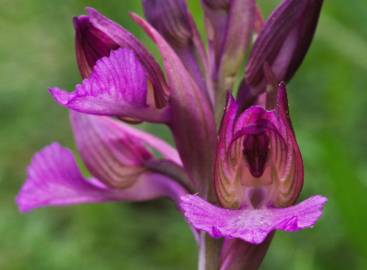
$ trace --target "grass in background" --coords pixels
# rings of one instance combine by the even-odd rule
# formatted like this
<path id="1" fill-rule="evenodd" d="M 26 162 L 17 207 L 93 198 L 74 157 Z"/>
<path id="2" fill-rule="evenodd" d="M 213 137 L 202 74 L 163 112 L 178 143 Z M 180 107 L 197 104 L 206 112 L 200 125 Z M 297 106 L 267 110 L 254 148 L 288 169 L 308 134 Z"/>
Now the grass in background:
<path id="1" fill-rule="evenodd" d="M 25 168 L 34 152 L 56 140 L 69 147 L 74 147 L 68 121 L 67 111 L 54 103 L 47 92 L 47 87 L 57 85 L 70 89 L 80 80 L 75 63 L 71 17 L 83 13 L 84 6 L 93 6 L 131 30 L 143 40 L 148 41 L 126 15 L 131 10 L 141 13 L 139 1 L 44 1 L 0 0 L 0 29 L 1 33 L 0 50 L 0 151 L 0 269 L 9 270 L 35 269 L 39 270 L 116 269 L 137 270 L 196 269 L 196 248 L 189 230 L 183 220 L 171 204 L 163 199 L 152 203 L 89 205 L 61 208 L 40 209 L 26 215 L 18 214 L 14 202 L 14 198 L 25 177 Z M 367 154 L 367 122 L 365 118 L 367 99 L 367 28 L 361 25 L 367 13 L 367 7 L 363 1 L 351 1 L 347 6 L 343 0 L 326 1 L 314 43 L 302 67 L 289 87 L 291 113 L 305 162 L 305 186 L 302 197 L 318 193 L 328 196 L 329 200 L 324 216 L 314 229 L 292 234 L 277 233 L 262 269 L 306 270 L 323 269 L 367 269 L 367 235 L 364 230 L 367 223 Z M 146 125 L 146 128 L 168 139 L 167 130 Z M 189 0 L 196 19 L 200 20 L 201 13 L 196 2 Z M 277 1 L 259 1 L 265 8 L 267 14 Z"/>

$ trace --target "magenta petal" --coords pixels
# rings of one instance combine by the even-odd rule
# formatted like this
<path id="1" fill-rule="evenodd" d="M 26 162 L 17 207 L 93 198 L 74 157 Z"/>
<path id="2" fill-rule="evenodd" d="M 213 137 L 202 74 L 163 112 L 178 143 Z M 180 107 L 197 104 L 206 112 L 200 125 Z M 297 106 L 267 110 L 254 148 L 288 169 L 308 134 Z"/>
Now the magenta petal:
<path id="1" fill-rule="evenodd" d="M 110 189 L 97 180 L 87 181 L 81 174 L 74 159 L 70 150 L 61 146 L 57 143 L 53 143 L 36 154 L 28 168 L 28 178 L 17 196 L 16 201 L 20 211 L 25 212 L 29 211 L 35 208 L 50 206 L 59 206 L 86 203 L 94 203 L 112 201 L 143 201 L 153 199 L 160 197 L 169 197 L 178 203 L 180 197 L 186 193 L 185 189 L 169 178 L 158 174 L 148 173 L 141 175 L 136 183 L 132 186 L 126 189 Z"/>
<path id="2" fill-rule="evenodd" d="M 109 57 L 104 57 L 97 61 L 92 73 L 88 79 L 83 80 L 82 84 L 77 85 L 74 91 L 70 93 L 58 88 L 50 88 L 50 92 L 56 101 L 67 108 L 86 113 L 104 115 L 112 115 L 130 117 L 155 122 L 166 122 L 168 117 L 166 109 L 159 110 L 148 106 L 147 101 L 147 80 L 145 71 L 133 52 L 128 49 L 120 49 L 112 51 Z"/>
<path id="3" fill-rule="evenodd" d="M 96 10 L 92 8 L 86 8 L 90 24 L 91 24 L 93 32 L 101 32 L 122 48 L 127 48 L 133 50 L 137 57 L 144 67 L 147 73 L 148 81 L 152 84 L 154 91 L 154 96 L 157 107 L 160 108 L 166 104 L 168 92 L 168 87 L 165 81 L 163 73 L 159 65 L 153 57 L 140 41 L 133 35 L 121 26 L 113 21 L 104 16 Z M 95 41 L 92 46 L 96 46 Z"/>
<path id="4" fill-rule="evenodd" d="M 220 208 L 209 203 L 195 195 L 188 195 L 181 198 L 181 206 L 189 223 L 197 229 L 202 230 L 208 233 L 213 237 L 217 238 L 221 237 L 230 238 L 238 238 L 250 243 L 257 244 L 262 243 L 268 234 L 274 230 L 291 231 L 297 231 L 303 229 L 312 227 L 320 217 L 325 203 L 327 199 L 321 196 L 314 196 L 294 206 L 283 208 L 247 209 L 233 210 Z"/>

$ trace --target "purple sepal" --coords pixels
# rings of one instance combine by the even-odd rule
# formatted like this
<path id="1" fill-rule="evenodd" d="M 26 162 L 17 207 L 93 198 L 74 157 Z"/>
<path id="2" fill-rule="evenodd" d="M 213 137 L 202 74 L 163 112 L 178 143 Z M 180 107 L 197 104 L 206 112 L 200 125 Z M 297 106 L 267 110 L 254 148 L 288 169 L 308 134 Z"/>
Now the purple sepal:
<path id="1" fill-rule="evenodd" d="M 255 43 L 246 68 L 246 81 L 250 86 L 258 91 L 264 91 L 267 82 L 263 70 L 265 64 L 268 64 L 275 75 L 278 81 L 289 81 L 297 70 L 309 48 L 315 31 L 323 1 L 324 0 L 284 0 L 273 12 L 265 23 Z"/>
<path id="2" fill-rule="evenodd" d="M 199 86 L 208 98 L 211 97 L 212 93 L 208 93 L 205 83 L 205 79 L 207 64 L 207 55 L 201 38 L 194 21 L 187 7 L 185 0 L 143 0 L 144 15 L 149 23 L 161 34 L 174 50 L 190 73 L 194 78 Z"/>
<path id="3" fill-rule="evenodd" d="M 181 198 L 181 206 L 188 222 L 197 229 L 206 232 L 215 238 L 219 238 L 223 237 L 227 239 L 237 238 L 253 244 L 259 244 L 263 242 L 268 234 L 276 230 L 287 231 L 291 232 L 313 227 L 316 222 L 322 214 L 323 207 L 327 200 L 324 196 L 314 196 L 294 206 L 283 208 L 270 208 L 270 207 L 259 209 L 245 209 L 233 210 L 221 208 L 213 205 L 196 195 L 187 195 Z"/>
<path id="4" fill-rule="evenodd" d="M 125 189 L 112 189 L 107 187 L 98 180 L 94 179 L 88 180 L 82 176 L 74 158 L 70 150 L 61 146 L 57 143 L 53 143 L 35 154 L 28 168 L 28 174 L 27 179 L 16 198 L 17 204 L 21 212 L 27 212 L 35 208 L 50 206 L 61 206 L 86 203 L 96 203 L 112 201 L 142 201 L 149 200 L 161 197 L 169 197 L 177 203 L 179 203 L 179 198 L 187 192 L 178 184 L 167 177 L 159 174 L 148 172 L 141 174 L 133 185 Z"/>
<path id="5" fill-rule="evenodd" d="M 126 117 L 153 122 L 167 122 L 169 117 L 168 106 L 160 109 L 148 105 L 148 89 L 146 73 L 142 65 L 132 50 L 125 48 L 121 48 L 112 52 L 109 57 L 104 57 L 98 60 L 89 78 L 84 79 L 82 83 L 77 85 L 74 91 L 70 93 L 62 89 L 55 87 L 49 90 L 51 94 L 58 103 L 70 109 L 85 113 Z"/>
<path id="6" fill-rule="evenodd" d="M 116 188 L 125 188 L 131 186 L 136 180 L 138 176 L 147 171 L 146 163 L 163 158 L 174 162 L 179 166 L 181 163 L 177 151 L 172 147 L 163 141 L 143 131 L 134 128 L 120 121 L 115 120 L 109 117 L 89 115 L 75 112 L 71 112 L 71 122 L 76 144 L 82 159 L 86 166 L 93 176 L 101 181 L 108 186 Z M 155 153 L 159 153 L 161 157 L 157 157 Z"/>
<path id="7" fill-rule="evenodd" d="M 156 44 L 162 56 L 168 81 L 171 91 L 170 99 L 171 119 L 170 126 L 174 136 L 177 148 L 184 165 L 195 184 L 198 184 L 198 188 L 201 192 L 203 186 L 208 186 L 208 184 L 200 181 L 209 181 L 211 176 L 212 164 L 214 153 L 216 131 L 214 119 L 210 104 L 173 50 L 159 33 L 143 19 L 133 13 L 131 15 L 135 22 L 140 25 Z"/>
<path id="8" fill-rule="evenodd" d="M 255 0 L 235 0 L 233 1 L 202 1 L 206 17 L 206 23 L 209 41 L 212 64 L 212 68 L 214 80 L 218 82 L 217 90 L 226 91 L 231 89 L 240 66 L 243 62 L 244 55 L 252 33 L 255 24 L 256 8 Z"/>
<path id="9" fill-rule="evenodd" d="M 153 101 L 158 108 L 162 107 L 167 103 L 168 88 L 162 71 L 159 65 L 148 51 L 137 38 L 121 26 L 103 15 L 93 8 L 86 8 L 90 24 L 94 31 L 99 31 L 103 33 L 120 47 L 130 49 L 134 52 L 146 71 L 146 75 L 148 80 L 148 84 L 152 84 L 154 99 Z M 108 54 L 100 56 L 108 56 Z"/>

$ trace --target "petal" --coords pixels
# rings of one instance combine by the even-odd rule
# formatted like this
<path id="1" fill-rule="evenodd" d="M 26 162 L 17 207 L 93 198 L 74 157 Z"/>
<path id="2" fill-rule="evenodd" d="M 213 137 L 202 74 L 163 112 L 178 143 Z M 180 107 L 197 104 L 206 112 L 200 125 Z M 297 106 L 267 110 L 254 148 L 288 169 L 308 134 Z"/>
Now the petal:
<path id="1" fill-rule="evenodd" d="M 233 210 L 225 209 L 212 205 L 199 197 L 195 195 L 188 195 L 181 198 L 181 207 L 189 223 L 197 229 L 205 231 L 215 238 L 223 237 L 227 239 L 237 238 L 253 244 L 259 244 L 263 242 L 268 234 L 275 230 L 290 231 L 290 232 L 312 227 L 320 217 L 324 206 L 327 200 L 324 196 L 314 196 L 294 206 L 286 208 L 247 209 Z"/>
<path id="2" fill-rule="evenodd" d="M 175 162 L 180 165 L 180 160 L 176 150 L 166 143 L 158 138 L 129 126 L 121 122 L 108 117 L 89 115 L 73 112 L 70 116 L 76 143 L 82 159 L 93 176 L 99 179 L 107 185 L 118 188 L 125 188 L 135 182 L 138 176 L 146 170 L 145 164 L 159 157 L 155 157 L 155 153 L 159 153 L 162 157 Z"/>
<path id="3" fill-rule="evenodd" d="M 216 132 L 215 123 L 211 106 L 176 54 L 159 33 L 143 19 L 132 13 L 133 20 L 141 26 L 157 45 L 162 56 L 168 81 L 171 91 L 170 101 L 171 115 L 172 120 L 170 124 L 173 132 L 177 147 L 185 167 L 195 183 L 197 184 L 199 180 L 204 181 L 210 181 L 214 151 Z M 207 186 L 207 183 L 199 183 L 200 187 Z"/>
<path id="4" fill-rule="evenodd" d="M 212 93 L 209 94 L 205 83 L 205 79 L 207 64 L 207 57 L 204 46 L 194 21 L 190 13 L 184 0 L 143 0 L 144 14 L 150 24 L 161 34 L 174 50 L 190 73 L 196 81 L 198 85 L 208 98 L 213 98 Z"/>
<path id="5" fill-rule="evenodd" d="M 273 12 L 266 22 L 255 43 L 246 68 L 246 80 L 251 87 L 256 88 L 262 91 L 266 82 L 263 70 L 265 64 L 269 64 L 278 81 L 289 81 L 297 70 L 309 48 L 316 28 L 323 0 L 284 0 Z"/>
<path id="6" fill-rule="evenodd" d="M 113 115 L 130 117 L 155 122 L 162 122 L 167 121 L 168 114 L 166 108 L 159 110 L 148 106 L 147 101 L 147 80 L 145 72 L 141 64 L 132 51 L 128 49 L 120 49 L 111 52 L 110 57 L 104 57 L 97 61 L 92 73 L 88 79 L 83 80 L 82 84 L 77 85 L 74 91 L 70 93 L 59 88 L 50 88 L 50 92 L 56 101 L 67 108 L 86 113 L 105 115 Z"/>
<path id="7" fill-rule="evenodd" d="M 154 96 L 157 107 L 159 108 L 163 107 L 167 100 L 168 91 L 168 87 L 165 81 L 163 73 L 158 63 L 154 59 L 147 49 L 143 46 L 141 42 L 129 32 L 121 26 L 104 16 L 96 10 L 92 8 L 86 8 L 89 20 L 95 30 L 93 31 L 100 31 L 105 34 L 115 42 L 122 48 L 127 48 L 133 50 L 137 57 L 144 67 L 146 71 L 149 83 L 151 83 L 154 90 Z"/>
<path id="8" fill-rule="evenodd" d="M 232 171 L 227 162 L 227 150 L 234 136 L 234 132 L 233 132 L 236 119 L 237 119 L 239 106 L 230 93 L 227 97 L 227 104 L 225 108 L 224 113 L 219 130 L 218 143 L 217 141 L 216 151 L 214 171 L 214 180 L 215 190 L 218 198 L 220 202 L 223 206 L 229 207 L 233 204 L 233 200 L 239 190 L 235 183 L 237 181 L 233 176 Z"/>
<path id="9" fill-rule="evenodd" d="M 149 173 L 141 175 L 136 183 L 132 186 L 126 189 L 110 189 L 97 180 L 87 181 L 81 174 L 74 159 L 70 150 L 61 146 L 57 143 L 53 143 L 36 154 L 28 168 L 28 178 L 17 196 L 16 201 L 20 211 L 25 212 L 29 211 L 35 208 L 50 206 L 60 206 L 87 203 L 94 203 L 112 201 L 142 201 L 154 199 L 160 197 L 169 197 L 178 203 L 179 197 L 187 193 L 183 188 L 171 179 L 159 174 Z"/>

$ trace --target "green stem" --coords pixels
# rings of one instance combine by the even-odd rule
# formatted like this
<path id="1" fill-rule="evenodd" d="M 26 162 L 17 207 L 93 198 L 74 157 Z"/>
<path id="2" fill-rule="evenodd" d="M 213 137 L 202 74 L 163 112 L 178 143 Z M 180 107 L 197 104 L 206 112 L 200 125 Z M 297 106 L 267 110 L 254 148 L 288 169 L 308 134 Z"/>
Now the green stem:
<path id="1" fill-rule="evenodd" d="M 202 232 L 200 236 L 200 246 L 199 261 L 198 270 L 219 270 L 220 268 L 220 253 L 222 244 L 222 240 L 220 239 L 216 239 L 212 238 L 206 233 Z"/>

